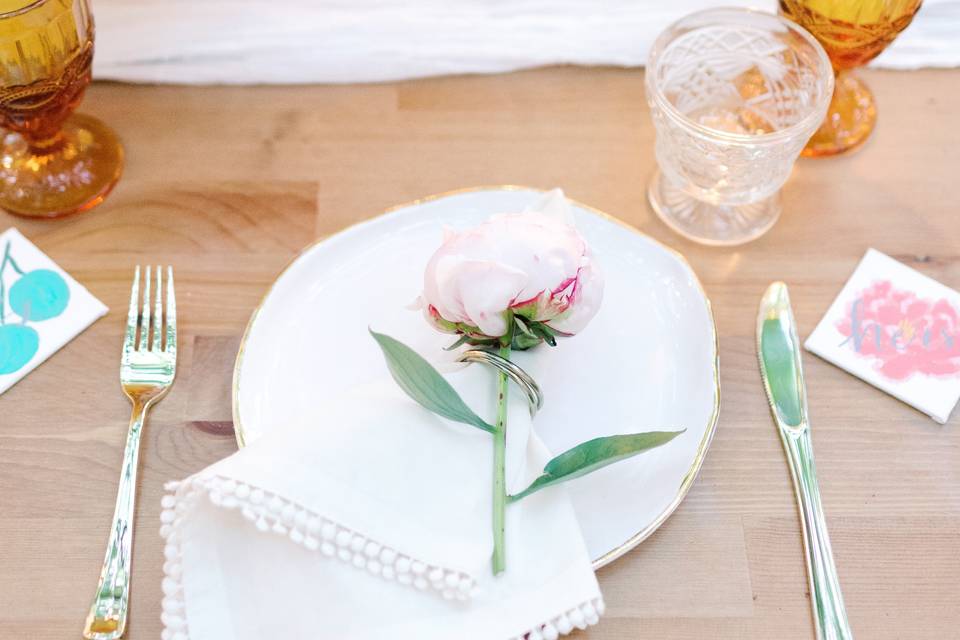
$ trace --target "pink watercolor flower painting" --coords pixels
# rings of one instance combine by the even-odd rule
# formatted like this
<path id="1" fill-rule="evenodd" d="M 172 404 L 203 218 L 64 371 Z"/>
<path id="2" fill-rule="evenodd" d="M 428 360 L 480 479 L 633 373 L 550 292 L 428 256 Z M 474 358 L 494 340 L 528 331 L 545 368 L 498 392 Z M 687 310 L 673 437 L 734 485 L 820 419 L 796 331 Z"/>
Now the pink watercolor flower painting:
<path id="1" fill-rule="evenodd" d="M 960 313 L 945 297 L 937 300 L 919 298 L 913 291 L 896 289 L 889 280 L 878 280 L 865 289 L 848 304 L 836 327 L 845 338 L 840 346 L 852 349 L 862 357 L 873 360 L 878 373 L 891 380 L 904 380 L 914 375 L 941 377 L 956 377 L 960 372 Z"/>

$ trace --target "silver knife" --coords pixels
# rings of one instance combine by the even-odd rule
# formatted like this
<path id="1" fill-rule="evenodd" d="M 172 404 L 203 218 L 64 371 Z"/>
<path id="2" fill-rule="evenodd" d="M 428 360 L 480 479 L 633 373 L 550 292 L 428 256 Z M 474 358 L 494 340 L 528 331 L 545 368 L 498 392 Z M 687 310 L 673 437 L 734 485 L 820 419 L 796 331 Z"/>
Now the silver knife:
<path id="1" fill-rule="evenodd" d="M 803 533 L 813 615 L 817 640 L 852 640 L 853 636 L 847 618 L 824 516 L 814 462 L 798 335 L 786 285 L 780 281 L 769 286 L 761 301 L 756 327 L 758 355 L 761 374 L 773 417 L 778 429 L 792 475 Z"/>

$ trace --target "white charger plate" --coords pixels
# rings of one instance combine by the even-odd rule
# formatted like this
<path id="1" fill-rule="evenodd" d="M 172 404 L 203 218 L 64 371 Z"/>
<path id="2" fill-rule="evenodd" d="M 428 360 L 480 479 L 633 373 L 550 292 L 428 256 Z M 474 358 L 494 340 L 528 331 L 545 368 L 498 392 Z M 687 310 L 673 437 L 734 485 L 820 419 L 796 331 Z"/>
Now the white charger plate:
<path id="1" fill-rule="evenodd" d="M 680 427 L 687 431 L 666 445 L 567 484 L 595 568 L 603 566 L 631 549 L 656 530 L 679 505 L 698 474 L 716 427 L 720 401 L 716 330 L 709 302 L 692 268 L 681 255 L 602 212 L 574 202 L 576 224 L 592 248 L 606 278 L 605 299 L 597 316 L 583 332 L 554 349 L 545 346 L 512 356 L 520 366 L 528 357 L 550 357 L 549 366 L 537 377 L 546 401 L 534 424 L 540 437 L 555 454 L 600 435 Z M 383 377 L 386 365 L 367 331 L 368 325 L 404 339 L 415 335 L 412 345 L 422 352 L 448 345 L 452 337 L 434 332 L 418 313 L 406 309 L 421 291 L 424 265 L 440 243 L 442 226 L 467 229 L 494 213 L 520 211 L 542 196 L 540 191 L 520 186 L 470 189 L 435 196 L 395 208 L 316 243 L 304 250 L 280 275 L 250 320 L 236 360 L 233 389 L 234 423 L 239 446 L 254 440 L 272 425 L 282 424 L 353 385 Z"/>

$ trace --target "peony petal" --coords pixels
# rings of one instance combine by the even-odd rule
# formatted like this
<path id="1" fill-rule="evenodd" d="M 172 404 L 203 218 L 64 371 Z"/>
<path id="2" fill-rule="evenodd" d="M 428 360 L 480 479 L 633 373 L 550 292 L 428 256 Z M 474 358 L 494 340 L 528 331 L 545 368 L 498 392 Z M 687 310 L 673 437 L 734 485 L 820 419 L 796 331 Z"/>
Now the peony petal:
<path id="1" fill-rule="evenodd" d="M 425 274 L 423 298 L 445 319 L 452 322 L 470 322 L 469 318 L 458 295 L 458 271 L 462 261 L 461 257 L 448 251 L 448 244 L 440 248 L 429 261 Z"/>
<path id="2" fill-rule="evenodd" d="M 524 213 L 538 212 L 555 221 L 571 226 L 575 225 L 572 206 L 561 188 L 555 188 L 545 193 L 534 203 L 527 208 Z"/>
<path id="3" fill-rule="evenodd" d="M 585 255 L 583 265 L 578 274 L 575 291 L 566 313 L 549 323 L 551 327 L 563 333 L 570 335 L 578 333 L 590 322 L 599 309 L 603 299 L 604 281 L 602 273 L 591 259 Z"/>
<path id="4" fill-rule="evenodd" d="M 415 297 L 414 300 L 407 304 L 405 308 L 412 311 L 416 311 L 426 309 L 427 305 L 422 295 Z"/>
<path id="5" fill-rule="evenodd" d="M 506 334 L 508 329 L 505 312 L 527 282 L 527 274 L 497 262 L 471 260 L 460 263 L 457 278 L 458 293 L 471 324 L 480 328 L 483 333 L 492 337 L 498 337 Z"/>

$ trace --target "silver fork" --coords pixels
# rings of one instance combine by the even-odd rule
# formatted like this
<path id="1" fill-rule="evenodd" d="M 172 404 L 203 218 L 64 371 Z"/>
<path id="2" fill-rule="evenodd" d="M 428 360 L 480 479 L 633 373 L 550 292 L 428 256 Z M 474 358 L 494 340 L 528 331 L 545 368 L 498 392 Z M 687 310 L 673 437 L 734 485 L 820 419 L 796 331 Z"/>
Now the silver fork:
<path id="1" fill-rule="evenodd" d="M 166 300 L 164 305 L 162 291 L 163 281 L 161 268 L 156 266 L 156 293 L 153 314 L 151 318 L 151 267 L 145 269 L 142 312 L 139 308 L 140 266 L 135 271 L 127 324 L 121 359 L 120 384 L 133 405 L 111 531 L 95 597 L 86 620 L 83 637 L 89 640 L 114 640 L 122 637 L 125 631 L 129 602 L 132 557 L 133 525 L 140 438 L 148 409 L 166 394 L 175 379 L 177 346 L 176 311 L 172 267 L 167 267 Z"/>

